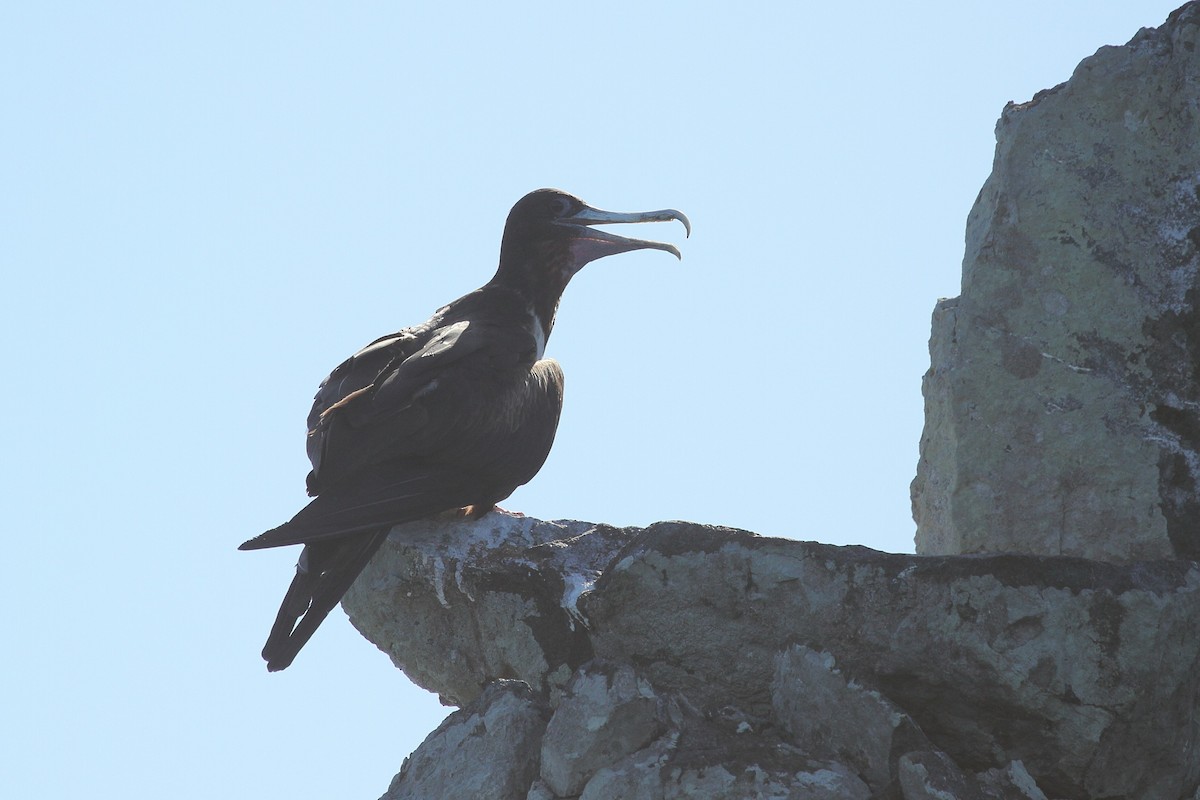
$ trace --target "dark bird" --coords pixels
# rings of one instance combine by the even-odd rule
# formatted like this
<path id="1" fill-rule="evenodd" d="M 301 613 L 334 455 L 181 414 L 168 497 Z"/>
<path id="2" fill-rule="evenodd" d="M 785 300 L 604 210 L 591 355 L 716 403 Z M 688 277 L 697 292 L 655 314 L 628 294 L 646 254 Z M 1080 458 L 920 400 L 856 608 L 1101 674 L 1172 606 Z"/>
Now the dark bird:
<path id="1" fill-rule="evenodd" d="M 681 256 L 674 245 L 622 237 L 590 226 L 601 224 L 679 220 L 690 235 L 690 223 L 682 213 L 671 209 L 637 213 L 598 211 L 568 193 L 544 188 L 524 196 L 511 210 L 504 229 L 498 270 L 486 285 L 437 310 L 428 321 L 374 341 L 338 366 L 319 388 L 308 420 L 307 451 L 313 467 L 306 479 L 311 502 L 286 523 L 240 545 L 242 550 L 304 544 L 295 573 L 262 653 L 270 672 L 286 668 L 361 572 L 395 525 L 459 508 L 473 518 L 481 517 L 537 473 L 550 452 L 562 406 L 563 374 L 557 362 L 543 356 L 563 291 L 572 276 L 591 260 L 648 247 Z"/>

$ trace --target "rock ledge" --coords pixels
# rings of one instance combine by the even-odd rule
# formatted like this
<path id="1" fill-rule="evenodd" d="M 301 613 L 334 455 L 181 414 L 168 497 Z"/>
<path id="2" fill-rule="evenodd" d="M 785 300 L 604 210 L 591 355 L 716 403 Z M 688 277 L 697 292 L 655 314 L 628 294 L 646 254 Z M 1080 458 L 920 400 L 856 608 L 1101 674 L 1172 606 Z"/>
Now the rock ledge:
<path id="1" fill-rule="evenodd" d="M 627 530 L 570 521 L 551 523 L 493 513 L 479 522 L 447 521 L 400 525 L 344 602 L 354 624 L 420 684 L 462 708 L 420 747 L 387 796 L 420 798 L 431 784 L 453 797 L 609 798 L 744 797 L 1187 797 L 1200 785 L 1200 721 L 1195 713 L 1200 674 L 1200 566 L 1175 559 L 1119 565 L 1068 557 L 1006 555 L 926 557 L 760 537 L 747 532 L 674 522 Z M 482 770 L 498 774 L 515 749 L 538 756 L 516 790 L 499 796 L 493 779 L 481 794 L 453 782 Z"/>

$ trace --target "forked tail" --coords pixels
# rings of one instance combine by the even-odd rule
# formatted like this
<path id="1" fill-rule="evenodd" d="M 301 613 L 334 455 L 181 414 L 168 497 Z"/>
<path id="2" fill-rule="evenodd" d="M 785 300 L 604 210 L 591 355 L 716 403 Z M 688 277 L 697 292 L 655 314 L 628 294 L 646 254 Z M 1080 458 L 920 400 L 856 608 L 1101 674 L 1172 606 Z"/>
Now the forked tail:
<path id="1" fill-rule="evenodd" d="M 373 532 L 356 534 L 306 545 L 301 554 L 295 576 L 288 589 L 262 652 L 269 671 L 279 671 L 289 666 L 300 650 L 344 595 L 388 536 L 390 526 Z"/>

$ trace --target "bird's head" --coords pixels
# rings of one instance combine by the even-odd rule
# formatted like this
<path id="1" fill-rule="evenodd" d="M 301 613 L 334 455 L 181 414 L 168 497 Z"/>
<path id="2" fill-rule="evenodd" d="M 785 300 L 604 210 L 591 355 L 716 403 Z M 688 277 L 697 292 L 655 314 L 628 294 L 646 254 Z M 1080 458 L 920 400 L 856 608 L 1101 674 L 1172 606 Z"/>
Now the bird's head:
<path id="1" fill-rule="evenodd" d="M 560 190 L 540 189 L 525 196 L 514 205 L 507 219 L 502 242 L 499 277 L 509 271 L 511 278 L 534 281 L 560 293 L 573 275 L 589 262 L 608 256 L 640 249 L 658 249 L 681 257 L 679 249 L 671 244 L 625 237 L 592 227 L 597 225 L 678 220 L 685 226 L 686 233 L 690 235 L 690 224 L 684 213 L 671 209 L 630 213 L 608 212 L 591 207 L 578 198 Z"/>

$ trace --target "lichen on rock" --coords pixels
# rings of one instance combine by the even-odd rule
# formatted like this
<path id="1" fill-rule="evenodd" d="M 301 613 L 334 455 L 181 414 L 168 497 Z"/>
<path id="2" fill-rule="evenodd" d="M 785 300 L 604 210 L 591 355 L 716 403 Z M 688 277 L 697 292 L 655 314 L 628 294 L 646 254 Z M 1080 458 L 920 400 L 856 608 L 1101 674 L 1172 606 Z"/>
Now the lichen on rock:
<path id="1" fill-rule="evenodd" d="M 1018 552 L 1072 555 L 1119 561 L 1166 557 L 1200 558 L 1200 146 L 1200 8 L 1189 2 L 1157 29 L 1143 29 L 1124 47 L 1105 47 L 1082 62 L 1067 82 L 1005 109 L 999 122 L 994 167 L 969 216 L 961 295 L 938 303 L 933 316 L 930 371 L 925 375 L 926 421 L 912 493 L 918 553 Z"/>

